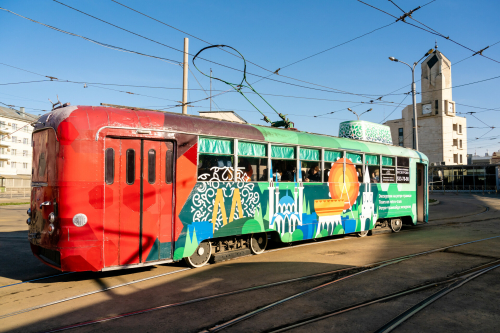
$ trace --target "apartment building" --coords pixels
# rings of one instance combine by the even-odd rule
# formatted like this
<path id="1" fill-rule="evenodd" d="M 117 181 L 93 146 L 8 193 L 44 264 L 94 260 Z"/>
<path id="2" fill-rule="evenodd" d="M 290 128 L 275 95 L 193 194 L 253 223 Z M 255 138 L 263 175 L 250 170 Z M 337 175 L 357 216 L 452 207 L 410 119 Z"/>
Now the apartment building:
<path id="1" fill-rule="evenodd" d="M 33 128 L 30 124 L 35 121 L 38 117 L 25 113 L 24 108 L 17 110 L 4 107 L 0 107 L 0 187 L 29 187 L 30 183 L 32 163 L 32 134 Z"/>

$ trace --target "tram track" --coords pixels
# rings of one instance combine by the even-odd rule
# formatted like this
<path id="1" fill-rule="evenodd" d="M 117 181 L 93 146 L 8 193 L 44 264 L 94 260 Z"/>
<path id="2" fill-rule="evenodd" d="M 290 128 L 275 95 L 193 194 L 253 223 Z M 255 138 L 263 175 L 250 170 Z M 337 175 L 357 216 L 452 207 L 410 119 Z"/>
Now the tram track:
<path id="1" fill-rule="evenodd" d="M 202 331 L 203 332 L 215 332 L 231 326 L 284 303 L 321 289 L 325 287 L 361 274 L 372 271 L 416 257 L 433 253 L 440 252 L 452 248 L 489 240 L 499 238 L 500 235 L 438 248 L 417 253 L 377 262 L 362 266 L 347 268 L 300 277 L 266 284 L 222 293 L 193 299 L 180 302 L 172 303 L 149 308 L 132 311 L 113 316 L 73 324 L 46 331 L 47 332 L 57 332 L 87 326 L 151 312 L 210 300 L 217 298 L 229 296 L 271 287 L 282 285 L 288 283 L 306 280 L 331 275 L 338 275 L 336 279 L 277 301 L 237 317 L 233 319 Z"/>
<path id="2" fill-rule="evenodd" d="M 450 278 L 442 279 L 428 283 L 416 285 L 405 289 L 366 301 L 331 311 L 295 322 L 266 332 L 273 333 L 283 332 L 335 316 L 378 303 L 385 302 L 400 297 L 406 296 L 410 294 L 434 288 L 444 284 L 449 284 L 446 286 L 393 319 L 376 331 L 376 333 L 382 333 L 389 332 L 395 328 L 428 305 L 449 292 L 459 287 L 473 279 L 496 268 L 500 267 L 500 259 L 484 264 L 478 266 L 457 274 Z"/>

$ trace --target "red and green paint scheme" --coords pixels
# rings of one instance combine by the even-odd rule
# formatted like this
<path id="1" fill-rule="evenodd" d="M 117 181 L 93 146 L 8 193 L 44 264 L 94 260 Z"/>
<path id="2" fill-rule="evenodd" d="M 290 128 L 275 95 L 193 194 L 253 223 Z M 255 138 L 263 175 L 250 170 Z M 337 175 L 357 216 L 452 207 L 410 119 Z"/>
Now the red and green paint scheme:
<path id="1" fill-rule="evenodd" d="M 228 123 L 200 117 L 146 110 L 84 106 L 71 106 L 57 109 L 41 117 L 35 125 L 33 136 L 33 171 L 29 231 L 29 239 L 33 253 L 46 264 L 63 271 L 97 271 L 179 260 L 192 255 L 202 240 L 261 232 L 277 232 L 284 243 L 372 229 L 378 218 L 405 217 L 414 223 L 427 220 L 427 186 L 423 192 L 422 212 L 417 212 L 417 162 L 426 167 L 428 158 L 419 152 L 401 147 L 247 124 Z M 235 182 L 198 177 L 198 149 L 200 138 L 211 138 L 277 146 L 298 147 L 306 152 L 321 149 L 331 150 L 335 160 L 325 161 L 332 169 L 324 183 L 286 182 L 272 181 L 252 182 L 236 177 Z M 368 178 L 359 181 L 350 153 L 407 157 L 409 161 L 409 183 L 370 184 Z M 423 172 L 421 182 L 427 185 L 427 172 Z M 86 223 L 74 217 L 83 213 Z"/>

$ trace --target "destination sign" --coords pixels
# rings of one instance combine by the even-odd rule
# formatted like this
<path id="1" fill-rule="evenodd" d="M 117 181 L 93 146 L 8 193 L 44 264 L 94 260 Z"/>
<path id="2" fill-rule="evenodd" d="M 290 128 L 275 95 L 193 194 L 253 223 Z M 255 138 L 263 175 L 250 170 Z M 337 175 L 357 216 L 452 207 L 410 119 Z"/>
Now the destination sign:
<path id="1" fill-rule="evenodd" d="M 397 170 L 397 183 L 410 183 L 410 177 L 409 168 L 402 167 L 398 167 Z"/>
<path id="2" fill-rule="evenodd" d="M 396 181 L 395 168 L 391 167 L 382 167 L 382 182 L 385 183 L 395 183 Z"/>

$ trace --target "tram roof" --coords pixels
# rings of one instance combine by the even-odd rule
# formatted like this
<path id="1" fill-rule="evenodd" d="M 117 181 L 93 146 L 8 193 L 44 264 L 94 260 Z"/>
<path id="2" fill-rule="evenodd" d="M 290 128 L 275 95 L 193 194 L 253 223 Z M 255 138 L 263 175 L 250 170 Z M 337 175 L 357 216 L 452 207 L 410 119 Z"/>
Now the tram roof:
<path id="1" fill-rule="evenodd" d="M 278 144 L 331 149 L 341 149 L 376 154 L 393 155 L 417 158 L 424 162 L 429 161 L 425 154 L 412 149 L 387 144 L 356 140 L 321 134 L 312 133 L 296 130 L 276 128 L 268 126 L 249 124 L 244 124 L 223 120 L 211 119 L 205 117 L 168 112 L 127 107 L 77 106 L 69 106 L 52 111 L 42 116 L 35 126 L 35 130 L 48 126 L 52 127 L 61 135 L 63 131 L 58 131 L 59 125 L 64 122 L 70 122 L 77 130 L 84 125 L 84 131 L 97 133 L 102 127 L 117 127 L 140 128 L 156 130 L 181 132 L 203 136 L 225 138 L 235 138 L 241 140 L 267 142 Z M 220 126 L 223 122 L 228 126 Z M 147 122 L 142 120 L 147 118 Z"/>

